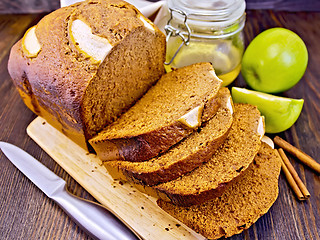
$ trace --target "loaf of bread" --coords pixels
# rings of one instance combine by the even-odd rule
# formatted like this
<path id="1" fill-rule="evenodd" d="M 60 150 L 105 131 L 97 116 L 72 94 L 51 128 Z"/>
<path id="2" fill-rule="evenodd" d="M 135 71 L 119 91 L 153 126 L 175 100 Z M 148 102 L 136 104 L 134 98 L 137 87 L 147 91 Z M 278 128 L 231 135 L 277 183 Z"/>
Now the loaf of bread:
<path id="1" fill-rule="evenodd" d="M 281 167 L 281 160 L 276 152 L 263 142 L 261 147 L 253 162 L 245 172 L 238 178 L 227 185 L 223 194 L 219 197 L 211 200 L 200 205 L 196 205 L 188 207 L 177 206 L 162 200 L 158 200 L 158 205 L 167 212 L 197 232 L 209 239 L 217 239 L 223 237 L 229 237 L 239 233 L 248 228 L 264 214 L 268 211 L 277 198 L 278 194 L 278 179 Z"/>
<path id="2" fill-rule="evenodd" d="M 210 63 L 200 63 L 184 67 L 163 75 L 159 81 L 132 107 L 115 122 L 102 131 L 95 137 L 89 141 L 92 146 L 101 160 L 105 161 L 114 160 L 123 160 L 135 162 L 148 160 L 163 152 L 196 130 L 201 124 L 213 117 L 219 106 L 216 102 L 216 96 L 221 86 L 222 81 L 216 77 L 213 67 Z"/>
<path id="3" fill-rule="evenodd" d="M 107 161 L 104 163 L 109 172 L 113 177 L 118 179 L 121 178 L 127 181 L 131 181 L 137 183 L 151 186 L 172 180 L 192 170 L 208 160 L 225 140 L 231 127 L 233 119 L 233 106 L 231 96 L 229 91 L 226 87 L 219 90 L 216 100 L 220 102 L 221 106 L 213 118 L 203 124 L 198 130 L 163 154 L 148 161 L 140 162 L 116 161 Z"/>
<path id="4" fill-rule="evenodd" d="M 25 103 L 32 111 L 41 116 L 80 145 L 86 148 L 86 141 L 96 134 L 104 127 L 111 123 L 138 100 L 160 77 L 164 72 L 163 63 L 165 59 L 165 36 L 151 21 L 146 18 L 133 6 L 121 0 L 86 0 L 57 10 L 44 17 L 37 25 L 28 30 L 23 38 L 15 44 L 11 51 L 8 66 L 9 72 Z"/>

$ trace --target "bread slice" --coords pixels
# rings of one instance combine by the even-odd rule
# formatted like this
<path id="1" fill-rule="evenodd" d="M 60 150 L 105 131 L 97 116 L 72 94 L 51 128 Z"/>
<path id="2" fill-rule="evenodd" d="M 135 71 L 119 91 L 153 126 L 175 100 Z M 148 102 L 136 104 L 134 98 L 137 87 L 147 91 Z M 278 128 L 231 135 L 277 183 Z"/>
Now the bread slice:
<path id="1" fill-rule="evenodd" d="M 99 157 L 102 161 L 111 160 L 144 161 L 156 156 L 195 131 L 201 124 L 211 118 L 217 110 L 219 106 L 216 102 L 215 98 L 221 86 L 221 80 L 217 78 L 210 63 L 199 63 L 175 70 L 162 76 L 160 80 L 132 107 L 115 122 L 102 131 L 95 137 L 89 141 Z"/>
<path id="2" fill-rule="evenodd" d="M 261 144 L 260 140 L 264 133 L 263 120 L 258 109 L 254 106 L 247 104 L 235 104 L 235 110 L 233 123 L 230 131 L 224 143 L 215 153 L 212 158 L 191 172 L 184 175 L 174 180 L 151 187 L 143 187 L 143 191 L 151 195 L 156 196 L 166 201 L 170 201 L 177 205 L 186 206 L 200 204 L 210 199 L 220 196 L 224 190 L 225 185 L 239 176 L 252 162 L 259 149 Z M 138 189 L 142 191 L 142 185 L 137 185 Z"/>
<path id="3" fill-rule="evenodd" d="M 210 239 L 217 239 L 223 237 L 229 237 L 233 235 L 238 234 L 247 229 L 263 215 L 267 212 L 276 200 L 278 195 L 278 182 L 281 166 L 281 161 L 278 154 L 266 144 L 262 143 L 261 147 L 253 162 L 250 166 L 241 176 L 230 183 L 226 188 L 223 194 L 219 197 L 206 202 L 200 205 L 196 205 L 189 207 L 176 206 L 171 203 L 161 200 L 157 201 L 158 205 L 164 210 L 197 232 Z"/>
<path id="4" fill-rule="evenodd" d="M 199 130 L 193 133 L 188 137 L 161 155 L 148 161 L 140 162 L 116 161 L 106 161 L 104 164 L 114 178 L 123 178 L 122 174 L 126 180 L 150 186 L 154 185 L 172 180 L 192 170 L 200 165 L 210 159 L 213 154 L 225 140 L 231 127 L 233 119 L 233 105 L 229 90 L 226 88 L 221 88 L 217 95 L 217 100 L 221 102 L 221 106 L 213 118 L 201 126 Z"/>
<path id="5" fill-rule="evenodd" d="M 35 26 L 30 29 L 21 40 L 16 43 L 11 51 L 8 66 L 9 72 L 25 104 L 35 113 L 43 117 L 51 124 L 84 148 L 86 148 L 86 141 L 115 119 L 130 107 L 164 74 L 164 66 L 166 45 L 165 36 L 151 21 L 146 18 L 133 6 L 121 0 L 100 0 L 92 1 L 86 0 L 57 10 L 47 15 Z"/>

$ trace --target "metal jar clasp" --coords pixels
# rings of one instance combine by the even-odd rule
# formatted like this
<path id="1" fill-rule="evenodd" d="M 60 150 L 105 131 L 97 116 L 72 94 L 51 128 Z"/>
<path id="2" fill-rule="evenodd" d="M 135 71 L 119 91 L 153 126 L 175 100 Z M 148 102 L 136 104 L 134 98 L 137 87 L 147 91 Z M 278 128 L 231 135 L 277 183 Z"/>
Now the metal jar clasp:
<path id="1" fill-rule="evenodd" d="M 168 21 L 166 26 L 164 28 L 166 32 L 166 40 L 167 44 L 170 38 L 171 37 L 175 37 L 179 36 L 182 40 L 182 42 L 169 62 L 165 62 L 164 64 L 166 65 L 170 65 L 173 61 L 176 56 L 182 47 L 184 45 L 188 46 L 190 40 L 191 32 L 191 31 L 187 23 L 188 16 L 186 13 L 186 12 L 180 10 L 174 9 L 169 8 L 170 13 L 170 17 Z M 183 16 L 184 18 L 183 24 L 184 24 L 187 30 L 188 34 L 187 36 L 182 32 L 178 29 L 174 28 L 170 23 L 172 21 L 174 12 L 175 12 Z"/>

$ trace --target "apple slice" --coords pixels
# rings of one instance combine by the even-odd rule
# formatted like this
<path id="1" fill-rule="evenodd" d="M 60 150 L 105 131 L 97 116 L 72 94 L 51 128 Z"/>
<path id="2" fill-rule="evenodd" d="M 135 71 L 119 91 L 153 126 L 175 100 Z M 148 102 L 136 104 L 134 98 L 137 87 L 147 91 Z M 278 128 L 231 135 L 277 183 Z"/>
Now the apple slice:
<path id="1" fill-rule="evenodd" d="M 179 121 L 185 125 L 191 128 L 197 129 L 201 124 L 201 118 L 203 110 L 203 106 L 198 106 L 184 115 L 179 119 L 177 120 Z"/>
<path id="2" fill-rule="evenodd" d="M 295 123 L 299 116 L 303 107 L 304 99 L 294 99 L 276 96 L 269 94 L 259 92 L 245 89 L 244 88 L 232 87 L 232 98 L 235 103 L 248 103 L 254 105 L 256 105 L 261 113 L 265 118 L 265 125 L 267 133 L 276 133 L 284 131 L 291 127 Z"/>
<path id="3" fill-rule="evenodd" d="M 110 51 L 113 47 L 107 39 L 93 34 L 91 28 L 86 23 L 79 19 L 77 19 L 72 22 L 70 29 L 70 33 L 71 39 L 72 41 L 79 50 L 79 51 L 92 58 L 99 63 L 103 61 L 106 56 Z"/>
<path id="4" fill-rule="evenodd" d="M 272 139 L 267 136 L 264 135 L 261 140 L 263 142 L 267 144 L 273 149 L 274 149 L 274 143 Z"/>
<path id="5" fill-rule="evenodd" d="M 41 49 L 41 46 L 35 32 L 36 28 L 36 26 L 34 26 L 27 30 L 22 40 L 22 47 L 24 54 L 28 57 L 32 58 L 37 57 L 37 56 Z"/>
<path id="6" fill-rule="evenodd" d="M 139 18 L 143 23 L 146 28 L 150 30 L 150 31 L 154 33 L 155 31 L 155 30 L 151 23 L 150 24 L 150 20 L 149 20 L 142 15 L 140 15 Z"/>

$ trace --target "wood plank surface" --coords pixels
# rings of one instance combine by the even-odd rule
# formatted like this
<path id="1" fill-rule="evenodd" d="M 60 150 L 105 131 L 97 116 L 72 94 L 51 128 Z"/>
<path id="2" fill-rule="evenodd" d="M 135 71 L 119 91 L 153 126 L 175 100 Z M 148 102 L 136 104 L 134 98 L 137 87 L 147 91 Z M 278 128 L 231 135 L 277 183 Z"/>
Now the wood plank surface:
<path id="1" fill-rule="evenodd" d="M 33 14 L 37 13 L 50 12 L 59 8 L 60 6 L 60 0 L 7 0 L 1 0 L 0 3 L 0 14 Z"/>
<path id="2" fill-rule="evenodd" d="M 309 53 L 309 62 L 307 70 L 301 81 L 292 89 L 281 95 L 294 98 L 305 98 L 305 103 L 301 116 L 292 128 L 279 135 L 320 162 L 320 69 L 319 65 L 320 59 L 320 12 L 279 12 L 260 10 L 258 11 L 247 11 L 247 19 L 244 31 L 247 44 L 260 32 L 271 27 L 285 27 L 298 33 L 305 42 Z M 91 239 L 88 235 L 81 230 L 77 226 L 54 202 L 50 200 L 26 178 L 0 152 L 0 239 Z M 13 43 L 22 36 L 26 28 L 36 23 L 42 15 L 0 15 L 0 97 L 0 140 L 12 143 L 24 149 L 34 156 L 61 177 L 67 181 L 67 185 L 72 193 L 90 200 L 95 199 L 83 188 L 30 138 L 26 133 L 26 128 L 36 116 L 25 107 L 14 86 L 7 71 L 8 54 Z M 309 240 L 320 240 L 320 176 L 289 155 L 289 157 L 302 180 L 306 185 L 311 195 L 310 200 L 300 203 L 296 198 L 281 174 L 279 183 L 280 193 L 278 199 L 269 212 L 258 220 L 251 228 L 238 235 L 232 237 L 231 240 L 262 240 L 290 240 L 294 239 Z M 244 87 L 247 86 L 240 75 L 233 85 Z"/>

